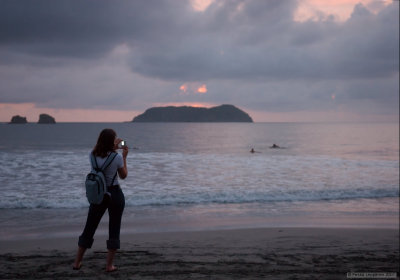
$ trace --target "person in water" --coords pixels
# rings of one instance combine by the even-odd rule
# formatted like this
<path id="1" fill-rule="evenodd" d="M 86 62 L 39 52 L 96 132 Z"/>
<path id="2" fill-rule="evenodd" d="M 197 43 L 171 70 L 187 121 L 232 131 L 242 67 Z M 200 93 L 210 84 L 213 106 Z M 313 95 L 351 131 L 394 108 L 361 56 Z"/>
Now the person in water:
<path id="1" fill-rule="evenodd" d="M 274 144 L 269 148 L 280 148 L 280 146 L 279 146 L 275 144 Z"/>
<path id="2" fill-rule="evenodd" d="M 125 198 L 118 181 L 117 173 L 120 179 L 125 179 L 128 174 L 126 160 L 128 153 L 128 146 L 122 146 L 122 155 L 118 154 L 104 172 L 108 191 L 111 195 L 111 198 L 106 194 L 101 204 L 90 204 L 89 210 L 85 227 L 82 234 L 79 238 L 78 249 L 73 267 L 74 270 L 80 270 L 83 257 L 87 249 L 92 247 L 94 234 L 105 211 L 108 210 L 109 218 L 109 238 L 107 241 L 107 247 L 108 251 L 106 265 L 106 271 L 111 272 L 117 270 L 113 263 L 116 252 L 120 247 L 120 231 L 122 215 L 125 204 Z M 98 166 L 102 166 L 111 153 L 115 153 L 122 139 L 117 138 L 115 131 L 111 129 L 104 129 L 99 135 L 97 143 L 92 152 L 97 162 Z"/>

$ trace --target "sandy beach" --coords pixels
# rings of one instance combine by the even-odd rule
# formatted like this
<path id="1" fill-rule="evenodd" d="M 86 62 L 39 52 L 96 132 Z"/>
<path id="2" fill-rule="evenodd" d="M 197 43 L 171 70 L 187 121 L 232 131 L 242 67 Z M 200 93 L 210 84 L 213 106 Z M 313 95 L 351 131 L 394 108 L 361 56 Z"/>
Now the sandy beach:
<path id="1" fill-rule="evenodd" d="M 111 273 L 104 273 L 106 252 L 105 245 L 106 236 L 96 236 L 93 248 L 86 254 L 82 268 L 78 271 L 71 270 L 76 247 L 76 240 L 72 238 L 52 238 L 48 240 L 26 240 L 0 241 L 0 279 L 185 279 L 348 279 L 348 272 L 393 273 L 399 274 L 399 231 L 394 229 L 306 228 L 263 228 L 252 229 L 186 232 L 147 233 L 123 235 L 121 247 L 115 261 L 118 271 Z"/>

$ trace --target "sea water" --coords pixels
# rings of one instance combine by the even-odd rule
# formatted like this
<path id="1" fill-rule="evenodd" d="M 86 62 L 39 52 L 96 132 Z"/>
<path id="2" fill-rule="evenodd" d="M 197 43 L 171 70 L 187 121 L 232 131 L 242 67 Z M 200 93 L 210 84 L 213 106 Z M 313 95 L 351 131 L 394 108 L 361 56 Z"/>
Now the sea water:
<path id="1" fill-rule="evenodd" d="M 59 123 L 54 125 L 32 124 L 18 125 L 0 124 L 0 219 L 2 226 L 0 239 L 8 239 L 33 236 L 78 234 L 83 226 L 88 205 L 85 195 L 84 178 L 90 169 L 89 155 L 102 128 L 113 128 L 121 139 L 126 140 L 130 148 L 127 162 L 129 174 L 125 180 L 120 180 L 126 199 L 126 206 L 123 221 L 123 231 L 138 232 L 280 226 L 322 226 L 398 227 L 399 193 L 399 129 L 397 123 L 322 124 L 318 123 Z M 271 149 L 272 144 L 277 144 L 280 149 Z M 100 227 L 99 231 L 106 232 L 106 226 Z"/>

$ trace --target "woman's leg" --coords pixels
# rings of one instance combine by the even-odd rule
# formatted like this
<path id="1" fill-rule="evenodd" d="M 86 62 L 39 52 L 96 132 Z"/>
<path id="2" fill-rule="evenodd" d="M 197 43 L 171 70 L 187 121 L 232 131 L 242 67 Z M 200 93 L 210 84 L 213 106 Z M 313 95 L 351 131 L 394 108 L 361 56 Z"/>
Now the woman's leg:
<path id="1" fill-rule="evenodd" d="M 99 205 L 92 204 L 90 205 L 86 223 L 85 227 L 82 234 L 79 238 L 79 240 L 78 244 L 80 247 L 87 248 L 91 248 L 94 240 L 93 237 L 98 226 L 104 213 L 107 208 L 108 202 L 105 198 L 102 203 Z"/>
<path id="2" fill-rule="evenodd" d="M 80 247 L 78 247 L 78 250 L 76 256 L 75 261 L 73 265 L 73 269 L 75 270 L 79 270 L 81 267 L 82 260 L 85 252 L 86 250 L 86 248 Z"/>
<path id="3" fill-rule="evenodd" d="M 113 261 L 117 250 L 115 249 L 110 249 L 108 250 L 107 259 L 106 270 L 107 272 L 111 272 L 117 270 L 117 268 L 113 265 Z"/>
<path id="4" fill-rule="evenodd" d="M 110 202 L 108 210 L 109 214 L 109 240 L 107 240 L 108 257 L 107 258 L 107 271 L 112 271 L 116 269 L 113 265 L 114 255 L 115 257 L 116 250 L 120 248 L 120 232 L 122 216 L 125 204 L 125 199 L 122 191 L 119 187 L 111 192 L 112 196 L 111 202 Z"/>
<path id="5" fill-rule="evenodd" d="M 81 267 L 82 260 L 87 248 L 91 248 L 94 240 L 93 238 L 94 234 L 107 207 L 108 202 L 103 200 L 103 203 L 99 205 L 90 205 L 86 223 L 84 230 L 82 234 L 79 238 L 77 254 L 74 263 L 73 268 L 77 270 Z"/>

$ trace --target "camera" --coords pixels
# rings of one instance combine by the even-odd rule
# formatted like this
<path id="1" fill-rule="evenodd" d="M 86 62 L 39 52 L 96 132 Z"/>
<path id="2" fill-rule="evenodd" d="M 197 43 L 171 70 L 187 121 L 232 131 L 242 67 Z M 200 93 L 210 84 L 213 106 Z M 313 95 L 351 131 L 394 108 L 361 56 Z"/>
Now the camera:
<path id="1" fill-rule="evenodd" d="M 122 148 L 126 146 L 126 141 L 122 140 L 118 145 L 118 148 Z"/>

